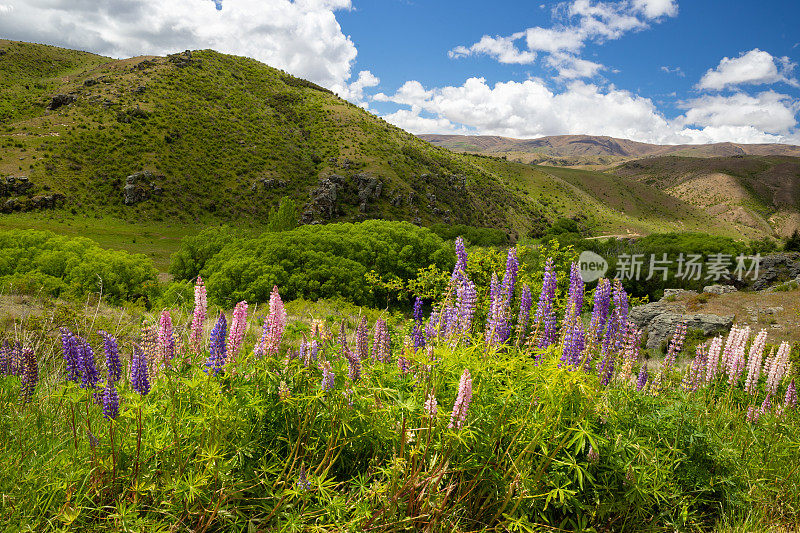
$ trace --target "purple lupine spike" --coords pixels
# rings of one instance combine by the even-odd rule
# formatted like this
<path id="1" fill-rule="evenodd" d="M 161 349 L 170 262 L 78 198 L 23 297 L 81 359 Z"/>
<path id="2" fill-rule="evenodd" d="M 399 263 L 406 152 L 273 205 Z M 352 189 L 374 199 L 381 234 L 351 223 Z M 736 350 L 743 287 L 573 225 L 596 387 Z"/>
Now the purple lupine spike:
<path id="1" fill-rule="evenodd" d="M 613 285 L 613 298 L 615 306 L 615 311 L 619 324 L 625 324 L 628 320 L 628 311 L 629 309 L 628 296 L 622 285 L 621 281 L 619 279 L 615 279 Z"/>
<path id="2" fill-rule="evenodd" d="M 224 313 L 221 311 L 219 317 L 211 333 L 210 337 L 209 356 L 205 364 L 204 372 L 211 372 L 212 376 L 217 376 L 222 370 L 224 366 L 226 358 L 226 345 L 227 323 Z"/>
<path id="3" fill-rule="evenodd" d="M 580 316 L 582 310 L 584 298 L 584 283 L 581 277 L 579 268 L 576 263 L 572 263 L 570 273 L 570 283 L 566 313 L 570 320 Z M 568 319 L 565 315 L 565 321 Z"/>
<path id="4" fill-rule="evenodd" d="M 323 378 L 322 376 L 321 388 L 325 391 L 329 391 L 334 388 L 335 374 L 332 370 L 330 362 L 325 361 L 322 366 Z"/>
<path id="5" fill-rule="evenodd" d="M 426 343 L 430 343 L 439 336 L 440 330 L 440 315 L 438 311 L 434 310 L 429 317 L 424 329 Z"/>
<path id="6" fill-rule="evenodd" d="M 784 400 L 784 407 L 787 408 L 791 407 L 793 408 L 797 406 L 797 395 L 796 390 L 795 381 L 796 380 L 792 379 L 787 387 Z"/>
<path id="7" fill-rule="evenodd" d="M 67 380 L 77 383 L 80 381 L 80 359 L 79 348 L 73 335 L 66 327 L 59 328 L 61 334 L 63 355 L 65 361 Z"/>
<path id="8" fill-rule="evenodd" d="M 613 376 L 615 365 L 614 356 L 613 352 L 609 351 L 605 352 L 601 361 L 598 365 L 598 374 L 601 379 L 601 386 L 608 386 Z"/>
<path id="9" fill-rule="evenodd" d="M 490 289 L 489 312 L 487 317 L 486 330 L 485 336 L 487 345 L 493 346 L 498 344 L 500 334 L 499 329 L 503 326 L 502 319 L 503 300 L 498 279 L 497 274 L 493 272 L 490 284 Z"/>
<path id="10" fill-rule="evenodd" d="M 344 354 L 348 364 L 348 377 L 353 383 L 359 380 L 361 376 L 361 361 L 358 355 L 353 353 L 348 347 L 345 347 L 345 354 Z"/>
<path id="11" fill-rule="evenodd" d="M 707 366 L 707 353 L 705 344 L 699 344 L 696 349 L 696 354 L 691 363 L 687 368 L 683 384 L 684 389 L 691 392 L 697 391 L 703 381 L 704 376 L 704 372 Z"/>
<path id="12" fill-rule="evenodd" d="M 455 280 L 461 272 L 466 272 L 467 264 L 467 254 L 465 248 L 463 237 L 460 236 L 455 239 L 455 248 L 457 260 L 450 280 Z"/>
<path id="13" fill-rule="evenodd" d="M 530 288 L 527 284 L 523 285 L 520 297 L 520 307 L 517 324 L 517 341 L 519 344 L 523 343 L 527 334 L 530 316 L 530 312 L 532 305 L 532 298 Z"/>
<path id="14" fill-rule="evenodd" d="M 745 348 L 750 335 L 750 326 L 738 329 L 727 364 L 728 381 L 730 385 L 736 384 L 740 378 L 745 366 Z"/>
<path id="15" fill-rule="evenodd" d="M 118 418 L 119 413 L 119 397 L 114 380 L 108 379 L 102 397 L 103 417 L 109 420 Z"/>
<path id="16" fill-rule="evenodd" d="M 122 372 L 122 366 L 119 355 L 118 346 L 116 339 L 105 331 L 99 331 L 98 334 L 103 338 L 105 355 L 108 374 L 110 379 L 116 382 L 121 378 Z"/>
<path id="17" fill-rule="evenodd" d="M 133 390 L 143 396 L 147 395 L 150 390 L 150 383 L 148 377 L 148 367 L 146 357 L 139 344 L 134 344 L 133 354 L 131 362 L 131 382 Z"/>
<path id="18" fill-rule="evenodd" d="M 682 321 L 677 327 L 670 342 L 667 354 L 664 360 L 662 368 L 662 373 L 673 368 L 676 362 L 676 358 L 682 348 L 686 333 L 686 325 Z"/>
<path id="19" fill-rule="evenodd" d="M 501 287 L 501 294 L 504 300 L 506 306 L 510 306 L 511 302 L 513 298 L 514 290 L 519 269 L 519 264 L 517 256 L 516 248 L 510 248 L 507 257 L 506 268 Z"/>
<path id="20" fill-rule="evenodd" d="M 375 324 L 374 333 L 372 356 L 375 361 L 387 363 L 390 362 L 390 336 L 386 322 L 382 319 L 378 319 Z"/>
<path id="21" fill-rule="evenodd" d="M 414 325 L 413 334 L 414 346 L 415 350 L 425 346 L 425 339 L 422 322 L 423 323 L 422 307 L 423 303 L 421 298 L 417 297 L 414 304 L 413 311 Z"/>
<path id="22" fill-rule="evenodd" d="M 8 350 L 9 365 L 9 375 L 19 376 L 23 373 L 22 354 L 22 346 L 18 343 L 12 343 Z"/>
<path id="23" fill-rule="evenodd" d="M 601 278 L 594 292 L 594 305 L 589 328 L 591 342 L 598 343 L 605 331 L 608 318 L 611 300 L 611 282 L 605 278 Z"/>
<path id="24" fill-rule="evenodd" d="M 0 345 L 0 376 L 4 376 L 10 374 L 10 349 L 7 342 L 4 342 L 3 345 Z"/>
<path id="25" fill-rule="evenodd" d="M 162 363 L 166 365 L 170 363 L 174 357 L 175 353 L 175 342 L 171 315 L 169 310 L 163 310 L 160 316 L 159 323 L 158 337 L 159 355 Z"/>
<path id="26" fill-rule="evenodd" d="M 469 335 L 472 327 L 472 322 L 477 302 L 477 293 L 475 285 L 464 275 L 459 278 L 460 282 L 457 291 L 457 298 L 456 303 L 457 313 L 458 333 L 465 336 Z"/>
<path id="27" fill-rule="evenodd" d="M 770 411 L 771 407 L 771 394 L 769 393 L 768 392 L 758 411 L 759 417 Z"/>
<path id="28" fill-rule="evenodd" d="M 747 421 L 751 423 L 755 423 L 758 421 L 759 417 L 759 410 L 755 409 L 754 406 L 750 405 L 748 409 L 746 416 L 746 421 Z"/>
<path id="29" fill-rule="evenodd" d="M 538 303 L 537 311 L 534 317 L 534 322 L 537 326 L 538 330 L 538 340 L 537 344 L 539 348 L 545 349 L 555 342 L 555 311 L 553 303 L 557 285 L 557 279 L 553 267 L 553 262 L 552 258 L 548 258 L 546 262 L 543 278 L 543 284 Z"/>
<path id="30" fill-rule="evenodd" d="M 231 325 L 227 340 L 226 353 L 226 365 L 234 364 L 240 351 L 247 327 L 248 305 L 246 301 L 240 301 L 235 307 L 233 311 Z"/>
<path id="31" fill-rule="evenodd" d="M 33 350 L 29 348 L 22 349 L 22 365 L 21 382 L 22 384 L 20 393 L 23 403 L 28 404 L 33 398 L 36 386 L 39 380 L 38 363 Z"/>
<path id="32" fill-rule="evenodd" d="M 645 362 L 640 369 L 637 379 L 637 391 L 641 391 L 645 386 L 647 382 L 649 377 L 647 368 L 647 364 Z"/>
<path id="33" fill-rule="evenodd" d="M 74 337 L 78 345 L 80 366 L 81 370 L 81 388 L 91 390 L 96 389 L 100 380 L 100 376 L 95 363 L 94 353 L 91 347 L 86 340 L 79 337 Z"/>
<path id="34" fill-rule="evenodd" d="M 472 378 L 469 370 L 465 368 L 461 376 L 456 400 L 454 404 L 453 409 L 448 427 L 450 429 L 462 429 L 472 397 L 473 391 L 472 382 Z"/>

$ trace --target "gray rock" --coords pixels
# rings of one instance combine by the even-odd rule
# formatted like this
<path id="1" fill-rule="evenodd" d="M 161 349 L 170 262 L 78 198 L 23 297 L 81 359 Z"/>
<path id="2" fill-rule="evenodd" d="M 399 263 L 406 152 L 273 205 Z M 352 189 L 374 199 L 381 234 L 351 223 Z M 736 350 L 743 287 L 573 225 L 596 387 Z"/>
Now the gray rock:
<path id="1" fill-rule="evenodd" d="M 369 203 L 379 198 L 382 192 L 383 186 L 382 181 L 371 175 L 366 173 L 362 174 L 357 174 L 353 176 L 358 189 L 359 207 L 359 211 L 364 214 L 367 210 Z"/>
<path id="2" fill-rule="evenodd" d="M 768 255 L 761 258 L 758 277 L 752 285 L 753 290 L 764 290 L 782 279 L 793 279 L 800 276 L 800 252 L 788 252 Z"/>
<path id="3" fill-rule="evenodd" d="M 671 297 L 678 297 L 682 295 L 696 295 L 697 291 L 692 290 L 678 289 L 668 288 L 664 289 L 664 293 L 662 299 L 665 299 Z"/>
<path id="4" fill-rule="evenodd" d="M 729 330 L 733 324 L 734 316 L 722 316 L 706 314 L 687 314 L 680 312 L 674 312 L 666 302 L 654 302 L 632 308 L 629 313 L 629 318 L 639 328 L 647 332 L 647 347 L 650 351 L 658 349 L 663 341 L 671 338 L 678 324 L 682 322 L 686 324 L 687 329 L 700 329 L 706 336 Z"/>
<path id="5" fill-rule="evenodd" d="M 12 176 L 8 176 L 4 181 L 0 181 L 0 197 L 5 196 L 19 196 L 26 195 L 34 186 L 27 177 L 23 176 L 16 177 Z"/>
<path id="6" fill-rule="evenodd" d="M 31 198 L 31 207 L 35 209 L 49 209 L 56 208 L 65 198 L 65 196 L 59 193 L 47 195 L 38 195 Z"/>
<path id="7" fill-rule="evenodd" d="M 703 292 L 706 293 L 719 295 L 734 292 L 738 290 L 732 285 L 713 284 L 715 285 L 704 286 Z"/>
<path id="8" fill-rule="evenodd" d="M 305 224 L 309 224 L 332 219 L 335 215 L 337 211 L 338 188 L 344 184 L 344 178 L 334 174 L 319 179 L 318 185 L 311 193 L 309 202 L 305 208 L 300 220 Z"/>
<path id="9" fill-rule="evenodd" d="M 74 95 L 58 94 L 52 98 L 46 109 L 51 110 L 55 110 L 63 106 L 68 105 L 74 102 L 78 98 Z"/>
<path id="10" fill-rule="evenodd" d="M 154 174 L 150 171 L 140 171 L 126 177 L 125 184 L 123 189 L 125 205 L 134 205 L 163 195 L 163 188 L 156 183 L 157 180 L 163 179 L 163 176 Z"/>

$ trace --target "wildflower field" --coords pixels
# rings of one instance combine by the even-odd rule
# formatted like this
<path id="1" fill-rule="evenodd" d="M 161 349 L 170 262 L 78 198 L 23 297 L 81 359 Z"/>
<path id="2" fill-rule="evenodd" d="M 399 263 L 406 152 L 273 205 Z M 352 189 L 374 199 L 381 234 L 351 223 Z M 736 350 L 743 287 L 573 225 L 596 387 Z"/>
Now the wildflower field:
<path id="1" fill-rule="evenodd" d="M 193 314 L 188 320 L 172 320 L 177 314 L 165 309 L 130 342 L 84 321 L 34 333 L 22 329 L 0 346 L 0 527 L 5 531 L 195 531 L 792 531 L 800 521 L 800 436 L 793 355 L 789 345 L 768 346 L 766 333 L 738 327 L 683 354 L 684 326 L 677 327 L 664 361 L 647 360 L 640 349 L 641 334 L 628 320 L 629 299 L 619 282 L 601 279 L 593 293 L 591 316 L 583 316 L 585 289 L 576 266 L 571 267 L 568 293 L 559 297 L 553 261 L 546 262 L 539 295 L 519 282 L 516 249 L 509 250 L 504 276 L 493 275 L 485 294 L 468 276 L 466 252 L 460 239 L 456 241 L 457 262 L 446 291 L 433 304 L 417 299 L 410 319 L 372 312 L 336 324 L 324 318 L 291 322 L 276 286 L 262 322 L 244 300 L 231 311 L 211 312 L 202 278 L 196 280 Z"/>

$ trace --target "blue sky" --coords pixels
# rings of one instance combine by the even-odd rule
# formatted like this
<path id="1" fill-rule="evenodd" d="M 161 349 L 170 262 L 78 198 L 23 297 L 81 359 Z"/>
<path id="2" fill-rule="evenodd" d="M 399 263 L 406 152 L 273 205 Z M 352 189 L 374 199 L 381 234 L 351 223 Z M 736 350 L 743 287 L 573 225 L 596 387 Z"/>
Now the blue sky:
<path id="1" fill-rule="evenodd" d="M 344 97 L 414 133 L 494 134 L 516 137 L 586 133 L 662 143 L 745 142 L 800 142 L 797 118 L 800 111 L 800 2 L 778 1 L 759 2 L 691 0 L 571 0 L 560 2 L 449 0 L 195 0 L 174 3 L 152 0 L 110 0 L 99 5 L 88 0 L 0 0 L 0 37 L 68 46 L 119 57 L 206 47 L 252 57 L 323 84 Z"/>

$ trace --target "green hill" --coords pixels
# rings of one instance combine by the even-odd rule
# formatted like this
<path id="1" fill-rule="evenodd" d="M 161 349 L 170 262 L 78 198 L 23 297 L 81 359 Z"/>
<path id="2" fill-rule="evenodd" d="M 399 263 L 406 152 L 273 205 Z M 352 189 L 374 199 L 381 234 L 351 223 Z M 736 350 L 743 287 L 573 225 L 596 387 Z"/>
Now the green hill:
<path id="1" fill-rule="evenodd" d="M 113 246 L 116 227 L 129 238 L 136 224 L 147 224 L 147 232 L 173 240 L 177 232 L 153 226 L 196 228 L 225 221 L 259 230 L 281 197 L 291 197 L 301 208 L 301 223 L 318 223 L 376 218 L 413 221 L 420 224 L 447 223 L 502 228 L 514 237 L 538 231 L 557 218 L 567 216 L 583 219 L 586 230 L 595 234 L 695 229 L 730 235 L 739 234 L 735 224 L 715 221 L 699 208 L 673 199 L 649 185 L 577 170 L 565 176 L 560 170 L 512 163 L 497 158 L 455 153 L 428 143 L 343 100 L 321 87 L 250 59 L 208 51 L 189 51 L 164 57 L 142 57 L 118 60 L 55 47 L 0 40 L 0 213 L 0 227 L 45 227 L 98 237 Z M 153 239 L 144 247 L 135 237 L 117 247 L 155 254 Z M 81 231 L 69 223 L 80 218 Z"/>

